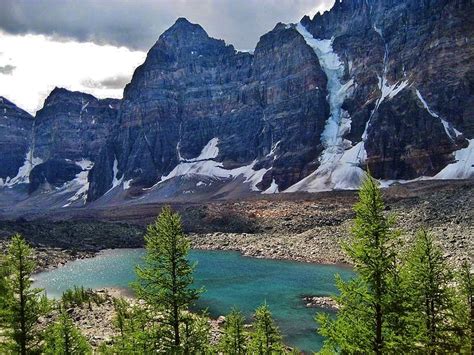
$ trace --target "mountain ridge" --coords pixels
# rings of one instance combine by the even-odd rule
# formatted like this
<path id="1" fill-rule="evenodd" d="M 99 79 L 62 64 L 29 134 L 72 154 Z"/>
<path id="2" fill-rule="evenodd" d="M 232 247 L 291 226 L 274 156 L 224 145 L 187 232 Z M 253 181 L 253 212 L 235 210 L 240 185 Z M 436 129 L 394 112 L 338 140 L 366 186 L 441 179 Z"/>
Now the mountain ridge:
<path id="1" fill-rule="evenodd" d="M 278 24 L 261 38 L 252 54 L 237 51 L 222 40 L 210 38 L 201 26 L 180 18 L 160 36 L 125 88 L 123 100 L 97 99 L 87 94 L 56 88 L 45 101 L 45 105 L 36 115 L 34 133 L 35 146 L 31 157 L 42 161 L 30 169 L 30 194 L 44 186 L 53 195 L 74 180 L 79 190 L 69 189 L 63 206 L 79 206 L 86 201 L 119 202 L 127 199 L 160 200 L 184 194 L 215 196 L 242 194 L 356 189 L 367 168 L 384 186 L 393 182 L 424 178 L 473 178 L 474 122 L 472 111 L 474 104 L 473 31 L 464 22 L 474 10 L 468 0 L 450 1 L 435 0 L 421 4 L 414 1 L 351 1 L 336 2 L 332 9 L 311 19 L 305 15 L 299 24 Z M 9 170 L 17 170 L 21 161 L 17 158 Z M 454 62 L 451 50 L 461 60 Z M 70 201 L 80 189 L 80 198 Z"/>

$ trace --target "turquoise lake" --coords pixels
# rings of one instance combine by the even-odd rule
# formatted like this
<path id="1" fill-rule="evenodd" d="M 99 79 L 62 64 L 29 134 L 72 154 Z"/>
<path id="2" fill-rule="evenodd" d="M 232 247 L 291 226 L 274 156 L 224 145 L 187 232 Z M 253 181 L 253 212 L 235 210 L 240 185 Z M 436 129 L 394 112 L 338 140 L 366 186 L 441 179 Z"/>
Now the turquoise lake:
<path id="1" fill-rule="evenodd" d="M 305 295 L 330 295 L 335 293 L 334 275 L 338 273 L 346 280 L 354 275 L 350 268 L 333 265 L 324 265 L 243 257 L 238 252 L 210 251 L 193 250 L 190 254 L 190 260 L 198 262 L 195 274 L 195 283 L 197 287 L 205 286 L 205 291 L 196 306 L 200 309 L 207 308 L 212 317 L 227 314 L 233 306 L 237 307 L 250 319 L 255 308 L 266 301 L 270 308 L 284 336 L 285 343 L 307 352 L 317 351 L 321 345 L 321 339 L 315 332 L 316 326 L 314 316 L 318 309 L 306 307 L 301 298 Z M 35 275 L 35 287 L 44 288 L 50 297 L 58 297 L 67 289 L 75 285 L 90 288 L 115 287 L 128 287 L 129 283 L 135 279 L 134 266 L 140 263 L 144 251 L 140 249 L 120 249 L 106 251 L 93 258 L 69 262 L 65 266 Z"/>

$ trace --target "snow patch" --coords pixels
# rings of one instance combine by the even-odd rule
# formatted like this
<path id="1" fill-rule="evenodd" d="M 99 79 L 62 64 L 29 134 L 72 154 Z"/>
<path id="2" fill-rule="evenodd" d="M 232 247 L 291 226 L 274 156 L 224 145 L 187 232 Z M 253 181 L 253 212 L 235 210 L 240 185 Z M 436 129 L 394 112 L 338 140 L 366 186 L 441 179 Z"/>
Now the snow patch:
<path id="1" fill-rule="evenodd" d="M 376 111 L 378 109 L 380 105 L 386 98 L 391 99 L 394 97 L 406 87 L 407 87 L 409 83 L 405 80 L 394 84 L 389 84 L 384 74 L 383 78 L 379 77 L 379 88 L 381 91 L 381 97 L 377 100 L 376 107 Z"/>
<path id="2" fill-rule="evenodd" d="M 434 179 L 465 179 L 474 178 L 474 139 L 469 139 L 469 145 L 465 148 L 461 149 L 455 152 L 455 159 L 457 161 L 448 165 L 437 174 L 434 177 Z"/>
<path id="3" fill-rule="evenodd" d="M 90 102 L 86 102 L 86 103 L 82 105 L 81 109 L 81 113 L 88 107 L 89 103 Z"/>
<path id="4" fill-rule="evenodd" d="M 68 207 L 74 202 L 82 199 L 84 204 L 86 203 L 89 186 L 88 175 L 94 164 L 94 163 L 87 159 L 83 159 L 80 161 L 76 161 L 75 164 L 81 167 L 82 171 L 77 174 L 73 180 L 66 185 L 66 191 L 72 191 L 76 190 L 74 195 L 68 199 L 68 203 L 62 206 L 64 207 Z"/>
<path id="5" fill-rule="evenodd" d="M 358 189 L 365 175 L 364 170 L 360 167 L 367 158 L 363 140 L 349 149 L 345 150 L 339 160 L 330 164 L 320 165 L 317 170 L 302 180 L 286 189 L 284 192 L 290 192 L 305 191 L 310 192 L 327 191 L 335 189 Z"/>
<path id="6" fill-rule="evenodd" d="M 198 157 L 187 160 L 183 160 L 168 174 L 161 177 L 160 181 L 150 188 L 145 190 L 153 189 L 160 184 L 175 177 L 184 176 L 207 176 L 216 179 L 232 179 L 241 176 L 245 176 L 245 182 L 250 184 L 251 189 L 254 191 L 260 191 L 256 186 L 262 179 L 265 174 L 269 169 L 263 169 L 255 170 L 253 169 L 257 161 L 253 161 L 251 164 L 241 167 L 233 169 L 225 169 L 222 162 L 218 162 L 214 160 L 219 154 L 218 144 L 219 142 L 218 138 L 212 138 L 203 148 Z"/>
<path id="7" fill-rule="evenodd" d="M 118 168 L 118 162 L 116 157 L 114 157 L 113 170 L 113 176 L 112 187 L 109 191 L 122 183 L 123 179 L 123 174 L 119 179 L 118 176 L 119 173 Z"/>
<path id="8" fill-rule="evenodd" d="M 123 183 L 123 188 L 124 190 L 128 190 L 130 188 L 131 182 L 134 180 L 132 179 L 128 179 L 130 180 L 125 180 Z"/>
<path id="9" fill-rule="evenodd" d="M 213 138 L 204 146 L 199 156 L 195 158 L 184 161 L 191 162 L 193 162 L 213 159 L 217 157 L 219 153 L 218 142 L 219 144 L 219 139 L 217 138 Z"/>
<path id="10" fill-rule="evenodd" d="M 272 179 L 272 183 L 271 184 L 266 190 L 261 193 L 263 194 L 270 194 L 279 193 L 279 188 L 275 180 L 276 179 Z"/>
<path id="11" fill-rule="evenodd" d="M 18 184 L 29 183 L 29 176 L 32 169 L 44 161 L 40 158 L 35 158 L 33 153 L 33 149 L 32 148 L 26 153 L 25 160 L 22 166 L 20 167 L 16 176 L 12 178 L 8 177 L 4 180 L 0 178 L 0 187 L 8 187 L 10 188 Z"/>

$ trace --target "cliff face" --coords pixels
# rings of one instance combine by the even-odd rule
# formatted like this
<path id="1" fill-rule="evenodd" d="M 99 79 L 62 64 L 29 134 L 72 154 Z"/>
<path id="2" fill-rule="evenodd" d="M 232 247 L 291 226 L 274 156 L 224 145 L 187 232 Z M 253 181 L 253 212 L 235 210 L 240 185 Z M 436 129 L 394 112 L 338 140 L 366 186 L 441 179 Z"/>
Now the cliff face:
<path id="1" fill-rule="evenodd" d="M 4 185 L 11 185 L 20 182 L 27 182 L 30 168 L 29 164 L 31 152 L 29 150 L 32 137 L 32 131 L 34 120 L 32 116 L 1 96 L 0 99 L 0 188 Z"/>
<path id="2" fill-rule="evenodd" d="M 121 101 L 113 99 L 99 100 L 91 95 L 78 92 L 73 92 L 60 88 L 55 88 L 45 101 L 43 108 L 37 112 L 35 120 L 33 149 L 35 158 L 40 159 L 41 163 L 36 165 L 32 170 L 30 176 L 30 192 L 34 191 L 41 185 L 45 183 L 58 188 L 75 179 L 82 172 L 88 173 L 116 123 L 117 110 Z"/>
<path id="3" fill-rule="evenodd" d="M 302 23 L 315 38 L 333 38 L 334 49 L 344 63 L 346 80 L 353 79 L 355 84 L 354 94 L 343 103 L 352 119 L 351 131 L 348 135 L 353 142 L 364 140 L 367 155 L 366 164 L 376 177 L 384 179 L 411 179 L 422 175 L 433 176 L 453 160 L 453 152 L 467 146 L 474 135 L 474 97 L 473 93 L 474 81 L 474 30 L 474 7 L 472 1 L 460 0 L 456 1 L 438 0 L 425 1 L 413 0 L 398 1 L 392 0 L 354 0 L 337 2 L 332 10 L 311 19 L 303 18 Z"/>
<path id="4" fill-rule="evenodd" d="M 186 164 L 200 156 L 204 148 L 214 144 L 212 155 L 201 156 L 200 160 L 212 160 L 214 169 L 199 169 L 201 174 L 210 177 L 234 176 L 236 168 L 247 167 L 254 172 L 260 171 L 261 178 L 253 180 L 253 189 L 266 190 L 273 182 L 283 189 L 298 181 L 309 172 L 320 151 L 319 140 L 328 112 L 326 97 L 326 78 L 320 67 L 317 57 L 294 28 L 279 24 L 270 32 L 262 37 L 253 54 L 238 52 L 220 40 L 210 38 L 201 27 L 179 18 L 174 25 L 164 33 L 150 51 L 144 64 L 137 69 L 130 84 L 126 87 L 120 115 L 120 125 L 116 135 L 109 143 L 92 173 L 90 198 L 95 200 L 113 185 L 113 164 L 117 162 L 119 177 L 135 186 L 149 187 L 162 180 L 181 164 Z"/>
<path id="5" fill-rule="evenodd" d="M 66 207 L 75 201 L 120 202 L 127 199 L 160 200 L 184 196 L 187 200 L 240 194 L 246 191 L 269 193 L 357 188 L 367 168 L 383 185 L 395 180 L 421 178 L 474 178 L 474 5 L 472 0 L 338 0 L 332 9 L 311 19 L 305 16 L 298 24 L 277 24 L 274 29 L 261 37 L 253 53 L 239 52 L 221 40 L 210 38 L 202 27 L 181 18 L 159 38 L 125 89 L 123 100 L 99 100 L 87 94 L 55 88 L 34 120 L 10 103 L 0 102 L 8 113 L 0 139 L 2 153 L 13 142 L 20 142 L 11 153 L 1 154 L 0 178 L 9 177 L 11 186 L 18 182 L 30 182 L 29 189 L 32 194 L 40 187 L 68 192 Z M 22 177 L 11 181 L 18 172 Z"/>

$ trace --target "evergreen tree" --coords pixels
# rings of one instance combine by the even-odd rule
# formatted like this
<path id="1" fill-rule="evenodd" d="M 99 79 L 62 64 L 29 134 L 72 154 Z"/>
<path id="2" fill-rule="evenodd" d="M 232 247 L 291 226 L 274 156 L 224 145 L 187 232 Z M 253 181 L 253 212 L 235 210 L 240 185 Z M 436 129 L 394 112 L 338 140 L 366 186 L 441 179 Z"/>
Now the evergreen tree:
<path id="1" fill-rule="evenodd" d="M 249 353 L 254 354 L 265 355 L 283 352 L 283 348 L 282 337 L 279 330 L 274 321 L 268 305 L 265 304 L 257 308 L 254 316 L 253 329 L 250 335 L 249 349 Z"/>
<path id="2" fill-rule="evenodd" d="M 398 297 L 397 286 L 393 280 L 397 272 L 397 264 L 394 243 L 397 233 L 392 229 L 393 222 L 384 215 L 384 205 L 381 194 L 376 181 L 369 176 L 364 181 L 359 192 L 359 201 L 355 207 L 356 216 L 351 241 L 343 247 L 350 258 L 358 277 L 345 283 L 341 278 L 337 278 L 337 286 L 341 292 L 337 300 L 340 306 L 337 317 L 334 321 L 328 315 L 320 315 L 316 318 L 320 324 L 319 332 L 326 338 L 323 352 L 373 353 L 378 354 L 389 351 L 395 352 L 399 351 L 397 339 L 397 332 L 390 326 L 390 322 L 397 318 L 393 306 L 394 297 Z"/>
<path id="3" fill-rule="evenodd" d="M 5 344 L 3 344 L 5 335 L 4 333 L 7 328 L 7 323 L 9 312 L 7 305 L 7 300 L 9 296 L 9 291 L 7 283 L 7 278 L 9 275 L 9 270 L 6 258 L 4 255 L 0 255 L 0 351 Z"/>
<path id="4" fill-rule="evenodd" d="M 219 348 L 224 354 L 237 355 L 246 354 L 246 345 L 247 339 L 244 330 L 244 323 L 245 319 L 241 312 L 234 308 L 226 317 L 224 331 L 220 340 Z"/>
<path id="5" fill-rule="evenodd" d="M 411 287 L 410 295 L 415 309 L 412 316 L 418 330 L 416 341 L 421 350 L 430 354 L 459 352 L 462 340 L 462 327 L 459 322 L 459 303 L 458 292 L 453 284 L 454 275 L 446 261 L 440 248 L 436 245 L 432 236 L 422 229 L 417 235 L 415 244 L 408 257 L 406 273 L 406 277 Z"/>
<path id="6" fill-rule="evenodd" d="M 177 352 L 182 346 L 180 325 L 183 321 L 183 313 L 198 297 L 200 291 L 192 288 L 193 280 L 193 271 L 195 266 L 190 263 L 187 257 L 191 244 L 182 231 L 181 219 L 177 213 L 173 213 L 169 207 L 165 207 L 155 222 L 149 226 L 145 237 L 146 245 L 146 255 L 144 259 L 144 266 L 135 268 L 138 280 L 134 287 L 138 296 L 146 301 L 148 305 L 152 307 L 163 315 L 165 324 L 170 328 L 171 336 L 170 346 L 171 350 Z"/>
<path id="7" fill-rule="evenodd" d="M 32 284 L 31 275 L 34 271 L 36 266 L 32 255 L 33 251 L 26 243 L 20 235 L 15 235 L 10 242 L 7 255 L 7 263 L 10 274 L 6 279 L 5 320 L 7 332 L 7 336 L 11 341 L 9 345 L 10 349 L 14 352 L 24 355 L 33 353 L 38 350 L 38 346 L 40 338 L 36 326 L 39 317 L 45 310 L 41 308 L 44 304 L 41 297 L 42 290 L 31 288 Z"/>
<path id="8" fill-rule="evenodd" d="M 65 311 L 61 310 L 58 320 L 47 328 L 45 334 L 45 344 L 43 353 L 49 355 L 81 355 L 92 354 L 92 349 L 86 339 L 74 325 L 72 321 Z"/>
<path id="9" fill-rule="evenodd" d="M 460 278 L 460 282 L 463 300 L 464 308 L 465 338 L 463 349 L 464 353 L 468 354 L 472 354 L 474 351 L 474 275 L 471 264 L 467 262 L 463 262 L 461 269 Z"/>

